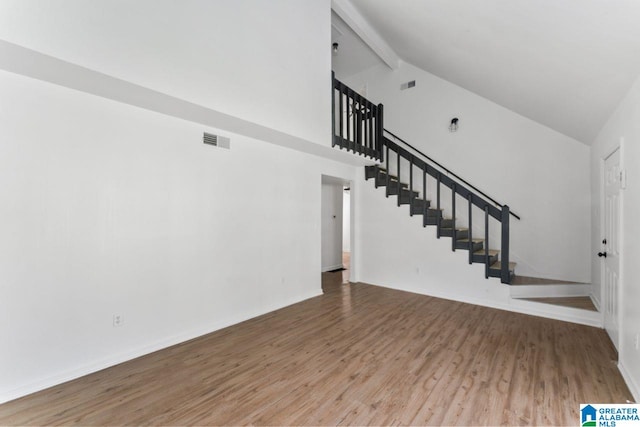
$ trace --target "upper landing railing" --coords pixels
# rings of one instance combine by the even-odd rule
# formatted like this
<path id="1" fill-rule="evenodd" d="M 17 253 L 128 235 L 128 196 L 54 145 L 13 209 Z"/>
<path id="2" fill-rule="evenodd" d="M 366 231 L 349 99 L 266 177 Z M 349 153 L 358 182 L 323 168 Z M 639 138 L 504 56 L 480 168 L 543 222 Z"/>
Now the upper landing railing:
<path id="1" fill-rule="evenodd" d="M 332 145 L 382 161 L 383 113 L 383 108 L 382 104 L 375 105 L 335 78 L 333 73 L 332 107 L 332 118 L 333 136 Z"/>

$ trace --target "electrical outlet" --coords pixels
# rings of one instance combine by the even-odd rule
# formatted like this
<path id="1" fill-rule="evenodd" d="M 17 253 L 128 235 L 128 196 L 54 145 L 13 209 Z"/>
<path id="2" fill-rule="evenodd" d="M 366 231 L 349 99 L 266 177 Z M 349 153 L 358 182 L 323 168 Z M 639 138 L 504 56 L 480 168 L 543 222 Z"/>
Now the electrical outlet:
<path id="1" fill-rule="evenodd" d="M 640 350 L 640 333 L 637 333 L 635 336 L 635 349 L 636 351 Z"/>
<path id="2" fill-rule="evenodd" d="M 122 315 L 116 314 L 117 315 L 113 315 L 113 326 L 116 327 L 122 326 L 122 325 L 124 322 Z"/>

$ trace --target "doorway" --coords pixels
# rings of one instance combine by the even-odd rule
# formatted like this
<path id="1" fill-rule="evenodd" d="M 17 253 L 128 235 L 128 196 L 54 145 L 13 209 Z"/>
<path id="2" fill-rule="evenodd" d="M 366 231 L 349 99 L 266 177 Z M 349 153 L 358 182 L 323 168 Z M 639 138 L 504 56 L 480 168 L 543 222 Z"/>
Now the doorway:
<path id="1" fill-rule="evenodd" d="M 322 282 L 325 292 L 330 288 L 340 287 L 340 285 L 349 283 L 351 273 L 352 235 L 352 224 L 353 218 L 350 182 L 339 178 L 322 176 L 321 225 L 321 260 Z"/>
<path id="2" fill-rule="evenodd" d="M 603 194 L 604 198 L 603 211 L 604 225 L 602 235 L 602 251 L 598 253 L 602 261 L 602 275 L 604 307 L 603 314 L 604 326 L 614 345 L 618 350 L 619 338 L 619 322 L 620 268 L 621 250 L 620 233 L 621 211 L 621 181 L 620 148 L 618 148 L 604 160 L 603 179 Z"/>

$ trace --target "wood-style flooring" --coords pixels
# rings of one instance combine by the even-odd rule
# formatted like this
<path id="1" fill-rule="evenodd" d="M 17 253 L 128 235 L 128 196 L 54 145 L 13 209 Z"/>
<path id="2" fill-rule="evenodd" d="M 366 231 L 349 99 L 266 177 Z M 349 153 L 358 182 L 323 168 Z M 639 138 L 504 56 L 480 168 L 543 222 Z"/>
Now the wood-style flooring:
<path id="1" fill-rule="evenodd" d="M 600 329 L 445 300 L 363 284 L 343 284 L 341 271 L 325 278 L 325 294 L 202 337 L 5 404 L 0 406 L 0 425 L 396 425 L 578 425 L 580 403 L 624 402 L 633 399 L 616 367 L 616 353 L 604 331 Z"/>

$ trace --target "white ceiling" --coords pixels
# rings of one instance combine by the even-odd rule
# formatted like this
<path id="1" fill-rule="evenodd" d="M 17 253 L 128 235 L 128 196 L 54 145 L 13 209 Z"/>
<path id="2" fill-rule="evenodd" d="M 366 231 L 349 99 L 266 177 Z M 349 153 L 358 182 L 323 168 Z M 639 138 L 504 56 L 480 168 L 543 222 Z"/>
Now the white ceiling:
<path id="1" fill-rule="evenodd" d="M 357 10 L 402 59 L 423 69 L 584 143 L 590 144 L 614 109 L 640 73 L 640 0 L 350 0 Z M 362 69 L 373 65 L 367 62 L 360 65 Z"/>

